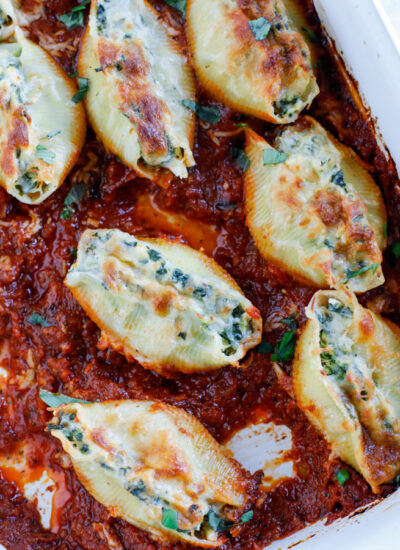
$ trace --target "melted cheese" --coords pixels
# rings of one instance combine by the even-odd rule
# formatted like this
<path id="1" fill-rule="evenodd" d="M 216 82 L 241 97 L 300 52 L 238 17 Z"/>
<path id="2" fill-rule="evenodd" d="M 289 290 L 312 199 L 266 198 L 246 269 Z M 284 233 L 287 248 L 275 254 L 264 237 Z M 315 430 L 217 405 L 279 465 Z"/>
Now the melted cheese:
<path id="1" fill-rule="evenodd" d="M 246 9 L 239 7 L 238 0 L 188 0 L 187 13 L 187 24 L 189 45 L 192 52 L 197 75 L 208 90 L 219 99 L 238 111 L 275 123 L 284 123 L 295 120 L 301 111 L 310 104 L 319 91 L 311 66 L 311 53 L 306 41 L 299 31 L 301 24 L 297 26 L 290 16 L 294 13 L 292 0 L 270 0 L 263 2 L 252 0 L 246 3 Z M 264 17 L 271 26 L 266 38 L 258 41 L 249 24 Z"/>
<path id="2" fill-rule="evenodd" d="M 0 184 L 11 194 L 23 202 L 30 204 L 40 203 L 60 186 L 70 170 L 82 147 L 85 134 L 85 115 L 81 105 L 75 105 L 71 100 L 76 91 L 74 84 L 48 54 L 41 48 L 24 37 L 18 26 L 15 30 L 15 42 L 10 43 L 0 42 Z"/>
<path id="3" fill-rule="evenodd" d="M 363 167 L 359 158 L 349 149 L 340 144 L 315 121 L 309 117 L 304 117 L 286 129 L 275 139 L 274 148 L 283 154 L 286 161 L 275 164 L 264 164 L 264 155 L 274 153 L 270 145 L 253 131 L 248 130 L 246 152 L 250 160 L 250 167 L 245 176 L 245 192 L 247 223 L 258 248 L 262 255 L 277 262 L 298 278 L 321 287 L 336 288 L 346 285 L 355 292 L 362 292 L 382 284 L 384 280 L 381 266 L 383 249 L 385 245 L 384 229 L 386 220 L 385 208 L 381 194 L 373 179 Z"/>
<path id="4" fill-rule="evenodd" d="M 359 305 L 354 294 L 347 291 L 321 291 L 315 294 L 307 310 L 308 321 L 298 342 L 293 373 L 295 395 L 300 406 L 329 442 L 335 454 L 360 472 L 376 492 L 380 484 L 390 481 L 400 470 L 400 329 Z"/>
<path id="5" fill-rule="evenodd" d="M 212 528 L 216 516 L 223 519 L 240 519 L 240 511 L 248 504 L 253 488 L 253 484 L 236 462 L 227 456 L 219 445 L 196 419 L 182 410 L 165 404 L 146 401 L 110 401 L 101 403 L 62 405 L 54 410 L 54 420 L 48 427 L 52 434 L 60 440 L 65 450 L 70 456 L 79 478 L 88 491 L 107 508 L 113 516 L 118 516 L 164 540 L 183 540 L 199 546 L 210 547 L 220 546 L 225 537 Z M 175 518 L 175 526 L 164 519 L 168 516 Z"/>
<path id="6" fill-rule="evenodd" d="M 84 309 L 103 331 L 102 340 L 103 345 L 110 345 L 132 358 L 136 359 L 144 366 L 165 373 L 176 370 L 187 372 L 214 369 L 230 364 L 236 365 L 249 349 L 258 344 L 261 338 L 261 318 L 259 312 L 244 296 L 229 275 L 212 260 L 203 254 L 179 243 L 156 239 L 140 240 L 118 230 L 86 231 L 79 242 L 78 260 L 68 273 L 65 282 Z"/>
<path id="7" fill-rule="evenodd" d="M 194 129 L 194 116 L 181 102 L 186 99 L 194 99 L 195 90 L 194 79 L 187 61 L 175 42 L 169 37 L 154 9 L 144 0 L 97 0 L 92 2 L 89 23 L 79 60 L 79 73 L 90 80 L 90 89 L 87 96 L 87 107 L 91 121 L 96 131 L 109 149 L 140 174 L 163 184 L 161 168 L 166 168 L 179 177 L 187 177 L 187 167 L 194 165 L 191 147 Z"/>

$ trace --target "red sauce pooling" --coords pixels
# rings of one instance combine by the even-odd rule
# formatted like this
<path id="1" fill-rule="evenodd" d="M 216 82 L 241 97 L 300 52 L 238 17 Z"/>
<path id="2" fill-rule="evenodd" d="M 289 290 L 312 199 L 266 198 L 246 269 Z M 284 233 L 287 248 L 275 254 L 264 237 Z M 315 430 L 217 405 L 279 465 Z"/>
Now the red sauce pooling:
<path id="1" fill-rule="evenodd" d="M 251 352 L 247 370 L 225 368 L 217 372 L 166 379 L 109 350 L 97 349 L 99 332 L 62 283 L 82 232 L 87 228 L 115 227 L 140 237 L 164 234 L 178 237 L 209 254 L 230 273 L 263 315 L 265 337 L 274 344 L 286 329 L 279 320 L 293 313 L 301 325 L 304 321 L 304 308 L 315 290 L 294 282 L 287 274 L 261 258 L 244 223 L 242 174 L 229 154 L 230 146 L 243 146 L 241 134 L 225 136 L 221 133 L 235 131 L 234 123 L 246 121 L 258 132 L 267 136 L 272 127 L 260 121 L 244 117 L 219 104 L 223 117 L 214 127 L 197 121 L 195 150 L 196 164 L 186 182 L 175 178 L 166 190 L 138 177 L 106 152 L 90 130 L 81 156 L 66 183 L 40 206 L 26 207 L 0 189 L 0 362 L 11 374 L 0 396 L 0 453 L 13 452 L 22 441 L 29 441 L 30 461 L 64 474 L 57 518 L 52 520 L 52 533 L 42 528 L 36 508 L 24 499 L 10 475 L 0 475 L 0 543 L 12 549 L 126 549 L 155 550 L 161 548 L 147 534 L 112 516 L 84 490 L 66 461 L 59 442 L 43 431 L 49 415 L 38 397 L 38 387 L 95 400 L 134 398 L 163 400 L 193 413 L 221 443 L 248 422 L 266 419 L 292 429 L 294 445 L 291 455 L 298 475 L 258 495 L 253 519 L 239 528 L 239 535 L 225 544 L 222 550 L 255 550 L 325 516 L 329 521 L 375 499 L 363 478 L 349 468 L 352 477 L 341 487 L 334 473 L 343 466 L 339 461 L 329 461 L 329 451 L 322 437 L 309 424 L 274 373 L 268 355 Z M 314 102 L 310 113 L 343 141 L 354 148 L 369 165 L 384 194 L 389 216 L 389 241 L 397 240 L 400 209 L 399 184 L 393 164 L 380 152 L 369 123 L 331 57 L 324 37 L 320 35 L 318 77 L 321 93 Z M 72 0 L 44 1 L 44 15 L 30 24 L 30 37 L 45 47 L 55 41 L 66 45 L 53 54 L 68 72 L 74 71 L 82 28 L 70 31 L 55 17 L 75 6 Z M 385 285 L 360 297 L 363 304 L 399 322 L 399 266 L 389 250 L 384 259 Z M 75 182 L 85 182 L 89 191 L 70 221 L 59 217 L 66 194 Z M 168 24 L 176 28 L 177 40 L 185 46 L 182 19 L 161 0 L 152 1 Z M 319 24 L 310 0 L 302 0 L 311 28 L 320 34 Z M 33 312 L 39 312 L 52 326 L 34 326 L 27 321 Z M 29 12 L 41 3 L 37 0 L 22 0 L 22 7 Z M 199 102 L 208 105 L 215 104 L 199 86 Z M 288 376 L 292 365 L 285 363 L 281 365 Z M 188 545 L 176 544 L 170 548 L 189 549 Z M 394 487 L 385 486 L 381 495 L 388 494 Z"/>

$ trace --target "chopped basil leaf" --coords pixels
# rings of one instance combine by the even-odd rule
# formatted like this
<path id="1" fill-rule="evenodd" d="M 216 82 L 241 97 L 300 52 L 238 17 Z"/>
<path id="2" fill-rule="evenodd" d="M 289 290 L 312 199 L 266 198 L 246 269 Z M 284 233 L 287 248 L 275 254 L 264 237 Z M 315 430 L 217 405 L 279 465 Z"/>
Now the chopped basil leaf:
<path id="1" fill-rule="evenodd" d="M 225 520 L 219 516 L 212 510 L 210 510 L 207 515 L 208 521 L 209 524 L 212 529 L 217 532 L 223 532 L 229 530 L 229 528 L 235 525 L 231 522 Z"/>
<path id="2" fill-rule="evenodd" d="M 246 172 L 250 166 L 250 160 L 244 151 L 240 149 L 235 147 L 231 147 L 230 149 L 230 153 L 232 157 L 236 162 L 240 169 L 244 172 Z"/>
<path id="3" fill-rule="evenodd" d="M 55 131 L 51 132 L 42 138 L 40 139 L 43 140 L 47 140 L 52 138 L 56 136 L 57 135 L 61 134 L 61 131 L 59 130 L 57 131 Z"/>
<path id="4" fill-rule="evenodd" d="M 70 251 L 70 258 L 71 262 L 75 262 L 75 261 L 77 258 L 77 249 L 75 248 L 71 248 Z"/>
<path id="5" fill-rule="evenodd" d="M 51 151 L 41 144 L 38 144 L 36 148 L 36 157 L 40 159 L 44 162 L 49 165 L 53 164 L 56 157 L 55 153 Z"/>
<path id="6" fill-rule="evenodd" d="M 254 514 L 253 510 L 249 510 L 249 511 L 242 515 L 241 518 L 240 524 L 246 523 L 247 522 L 252 519 Z"/>
<path id="7" fill-rule="evenodd" d="M 265 340 L 264 340 L 255 348 L 258 353 L 262 354 L 266 354 L 274 352 L 275 348 L 272 344 Z"/>
<path id="8" fill-rule="evenodd" d="M 271 28 L 271 24 L 265 17 L 261 17 L 255 20 L 249 21 L 249 25 L 252 32 L 254 36 L 257 41 L 263 40 L 267 37 L 269 32 Z"/>
<path id="9" fill-rule="evenodd" d="M 343 468 L 334 473 L 338 481 L 342 486 L 349 480 L 350 476 L 350 475 L 347 469 Z"/>
<path id="10" fill-rule="evenodd" d="M 295 348 L 295 332 L 289 331 L 284 334 L 281 341 L 278 344 L 275 349 L 275 353 L 271 355 L 272 361 L 283 362 L 287 362 L 293 359 Z"/>
<path id="11" fill-rule="evenodd" d="M 287 318 L 283 318 L 280 322 L 283 324 L 287 325 L 292 331 L 296 332 L 298 325 L 297 321 L 294 316 L 294 314 L 292 314 Z"/>
<path id="12" fill-rule="evenodd" d="M 33 325 L 45 327 L 50 327 L 51 325 L 44 317 L 39 314 L 35 312 L 30 316 L 28 321 Z"/>
<path id="13" fill-rule="evenodd" d="M 201 119 L 212 124 L 215 124 L 219 122 L 221 118 L 221 114 L 219 108 L 215 106 L 209 107 L 203 106 L 196 102 L 195 101 L 186 99 L 181 101 L 182 105 L 183 105 L 192 111 Z"/>
<path id="14" fill-rule="evenodd" d="M 49 407 L 56 408 L 63 404 L 83 403 L 84 404 L 91 403 L 88 401 L 82 400 L 58 393 L 53 393 L 48 391 L 44 389 L 40 389 L 39 395 L 41 400 L 45 402 Z"/>
<path id="15" fill-rule="evenodd" d="M 374 263 L 369 265 L 359 268 L 361 269 L 355 270 L 349 270 L 351 269 L 346 270 L 346 274 L 347 280 L 349 280 L 353 278 L 363 274 L 369 271 L 370 270 L 372 270 L 374 274 L 375 274 L 378 267 L 378 263 Z"/>
<path id="16" fill-rule="evenodd" d="M 263 150 L 263 165 L 279 164 L 285 162 L 287 158 L 286 154 L 271 148 L 268 148 Z"/>
<path id="17" fill-rule="evenodd" d="M 184 15 L 185 15 L 186 11 L 186 0 L 165 0 L 167 4 L 179 11 Z"/>
<path id="18" fill-rule="evenodd" d="M 72 101 L 76 104 L 77 104 L 83 100 L 86 95 L 88 91 L 90 86 L 90 82 L 88 78 L 86 78 L 78 77 L 78 92 L 72 97 Z"/>
<path id="19" fill-rule="evenodd" d="M 162 525 L 167 528 L 169 529 L 176 530 L 178 529 L 178 513 L 174 510 L 170 508 L 163 508 L 162 513 Z"/>
<path id="20" fill-rule="evenodd" d="M 61 218 L 65 220 L 70 219 L 73 215 L 77 206 L 78 206 L 80 202 L 85 195 L 86 191 L 86 185 L 78 183 L 73 186 L 68 193 L 64 201 L 63 206 L 61 213 Z"/>
<path id="21" fill-rule="evenodd" d="M 239 122 L 237 123 L 233 123 L 233 126 L 238 127 L 250 127 L 247 123 Z"/>
<path id="22" fill-rule="evenodd" d="M 293 359 L 295 348 L 295 337 L 298 325 L 293 313 L 290 317 L 282 319 L 280 322 L 287 325 L 291 330 L 284 334 L 281 340 L 275 348 L 275 352 L 271 356 L 272 361 L 287 362 Z"/>
<path id="23" fill-rule="evenodd" d="M 394 242 L 391 248 L 392 252 L 396 259 L 399 259 L 400 257 L 400 242 Z"/>
<path id="24" fill-rule="evenodd" d="M 90 2 L 90 0 L 85 0 L 73 8 L 70 12 L 57 16 L 58 19 L 70 30 L 72 30 L 79 27 L 84 26 L 84 16 L 83 12 L 86 8 L 86 7 Z"/>
<path id="25" fill-rule="evenodd" d="M 147 250 L 150 260 L 155 261 L 157 261 L 161 259 L 161 254 L 157 251 L 153 249 L 149 249 Z"/>
<path id="26" fill-rule="evenodd" d="M 72 71 L 74 72 L 70 73 L 70 77 L 72 78 L 76 78 L 78 75 L 78 71 L 74 70 L 76 71 Z"/>
<path id="27" fill-rule="evenodd" d="M 306 32 L 310 41 L 313 43 L 318 43 L 319 41 L 318 37 L 317 36 L 314 31 L 307 27 L 303 26 L 302 25 L 302 30 Z"/>

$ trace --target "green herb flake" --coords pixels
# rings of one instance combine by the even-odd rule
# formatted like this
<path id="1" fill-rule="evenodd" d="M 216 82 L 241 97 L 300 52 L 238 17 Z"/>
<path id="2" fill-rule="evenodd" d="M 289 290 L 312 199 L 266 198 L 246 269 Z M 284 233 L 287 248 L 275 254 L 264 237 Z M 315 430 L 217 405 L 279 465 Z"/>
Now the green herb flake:
<path id="1" fill-rule="evenodd" d="M 221 119 L 221 112 L 217 106 L 213 106 L 209 107 L 203 106 L 192 100 L 186 99 L 181 101 L 182 105 L 194 112 L 199 118 L 211 124 L 217 124 Z"/>
<path id="2" fill-rule="evenodd" d="M 286 154 L 276 150 L 272 148 L 268 148 L 263 150 L 263 164 L 266 165 L 270 165 L 279 164 L 284 162 L 288 159 Z"/>
<path id="3" fill-rule="evenodd" d="M 184 15 L 185 15 L 186 11 L 186 0 L 165 0 L 166 3 L 175 9 L 179 11 Z"/>
<path id="4" fill-rule="evenodd" d="M 255 348 L 258 353 L 262 354 L 266 354 L 273 353 L 275 349 L 275 347 L 269 342 L 265 340 L 264 340 Z"/>
<path id="5" fill-rule="evenodd" d="M 249 510 L 249 511 L 242 515 L 241 517 L 240 524 L 243 524 L 249 521 L 253 518 L 254 513 L 253 510 Z"/>
<path id="6" fill-rule="evenodd" d="M 68 28 L 66 29 L 72 30 L 76 28 L 84 26 L 84 16 L 83 12 L 86 8 L 86 7 L 90 2 L 90 0 L 85 0 L 73 8 L 70 12 L 57 16 L 57 18 Z"/>
<path id="7" fill-rule="evenodd" d="M 344 486 L 346 482 L 350 479 L 350 474 L 347 469 L 343 468 L 334 473 L 340 485 Z"/>
<path id="8" fill-rule="evenodd" d="M 76 78 L 78 75 L 78 71 L 74 70 L 76 71 L 71 72 L 70 75 L 71 78 Z"/>
<path id="9" fill-rule="evenodd" d="M 173 530 L 177 530 L 178 528 L 178 513 L 174 510 L 170 508 L 163 508 L 162 513 L 162 519 L 161 523 L 165 528 Z"/>
<path id="10" fill-rule="evenodd" d="M 37 326 L 46 327 L 50 327 L 51 325 L 44 317 L 36 312 L 34 312 L 29 318 L 28 320 L 30 324 Z"/>
<path id="11" fill-rule="evenodd" d="M 64 201 L 63 206 L 61 213 L 61 218 L 64 220 L 69 220 L 73 215 L 77 207 L 85 195 L 86 193 L 86 185 L 79 183 L 73 186 L 68 193 Z"/>
<path id="12" fill-rule="evenodd" d="M 295 346 L 295 332 L 289 331 L 284 334 L 281 341 L 278 344 L 275 349 L 275 353 L 271 355 L 272 361 L 281 362 L 287 362 L 292 360 L 294 356 Z"/>
<path id="13" fill-rule="evenodd" d="M 301 28 L 307 35 L 310 42 L 314 43 L 318 43 L 319 41 L 318 37 L 317 36 L 313 30 L 307 27 L 303 26 Z"/>
<path id="14" fill-rule="evenodd" d="M 76 398 L 75 398 L 59 393 L 53 393 L 48 391 L 44 389 L 40 389 L 39 396 L 42 401 L 46 403 L 49 407 L 56 408 L 63 404 L 71 404 L 78 403 L 87 404 L 91 402 Z"/>
<path id="15" fill-rule="evenodd" d="M 52 165 L 54 162 L 56 157 L 55 153 L 51 151 L 41 144 L 38 144 L 36 148 L 36 157 L 40 159 L 44 162 L 49 165 Z"/>
<path id="16" fill-rule="evenodd" d="M 378 263 L 374 263 L 369 265 L 359 268 L 361 269 L 355 270 L 349 270 L 351 269 L 346 270 L 346 276 L 347 280 L 349 280 L 353 278 L 361 275 L 371 270 L 372 270 L 373 274 L 375 274 L 377 270 L 379 264 Z"/>
<path id="17" fill-rule="evenodd" d="M 231 147 L 230 150 L 231 157 L 235 160 L 240 169 L 244 172 L 245 172 L 249 169 L 250 165 L 250 160 L 246 154 L 243 150 L 235 147 Z"/>
<path id="18" fill-rule="evenodd" d="M 396 259 L 400 259 L 400 242 L 396 242 L 392 244 L 391 250 L 393 254 Z"/>
<path id="19" fill-rule="evenodd" d="M 265 39 L 268 35 L 271 28 L 271 24 L 265 17 L 261 17 L 255 20 L 249 21 L 249 25 L 252 32 L 256 41 L 260 41 Z"/>
<path id="20" fill-rule="evenodd" d="M 76 104 L 80 103 L 84 98 L 89 90 L 90 86 L 90 82 L 88 78 L 86 78 L 78 77 L 78 92 L 72 97 L 72 101 Z"/>
<path id="21" fill-rule="evenodd" d="M 231 522 L 225 520 L 219 516 L 212 510 L 210 510 L 207 516 L 210 527 L 216 532 L 224 532 L 230 529 L 234 524 Z"/>
<path id="22" fill-rule="evenodd" d="M 239 123 L 233 123 L 233 126 L 235 127 L 242 128 L 246 128 L 244 127 L 250 128 L 250 127 L 247 123 L 241 122 L 237 122 Z"/>
<path id="23" fill-rule="evenodd" d="M 294 332 L 296 332 L 298 325 L 297 321 L 294 316 L 294 314 L 291 314 L 289 317 L 281 319 L 281 323 L 286 325 Z"/>
<path id="24" fill-rule="evenodd" d="M 53 131 L 49 133 L 40 140 L 47 140 L 51 139 L 56 136 L 62 133 L 61 132 L 60 130 L 56 130 L 58 131 Z"/>

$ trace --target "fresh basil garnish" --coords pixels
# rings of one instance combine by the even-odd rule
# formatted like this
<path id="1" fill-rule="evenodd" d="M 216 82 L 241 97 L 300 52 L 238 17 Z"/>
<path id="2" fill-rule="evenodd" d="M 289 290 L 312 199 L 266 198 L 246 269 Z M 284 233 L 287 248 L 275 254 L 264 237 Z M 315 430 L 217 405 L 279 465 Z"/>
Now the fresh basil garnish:
<path id="1" fill-rule="evenodd" d="M 221 114 L 219 108 L 215 106 L 209 107 L 203 106 L 193 100 L 185 99 L 180 103 L 192 111 L 201 119 L 212 124 L 215 124 L 219 122 L 221 118 Z"/>
<path id="2" fill-rule="evenodd" d="M 361 269 L 355 270 L 349 270 L 351 269 L 346 270 L 346 276 L 347 280 L 349 280 L 353 278 L 361 275 L 369 271 L 370 270 L 372 270 L 375 275 L 376 272 L 378 267 L 378 263 L 374 263 L 369 265 L 359 268 Z"/>
<path id="3" fill-rule="evenodd" d="M 70 30 L 80 27 L 84 26 L 84 16 L 83 12 L 86 8 L 86 7 L 90 2 L 90 0 L 83 0 L 80 4 L 74 7 L 70 12 L 57 16 L 58 19 Z"/>
<path id="4" fill-rule="evenodd" d="M 185 15 L 186 11 L 186 0 L 165 0 L 166 3 L 172 7 L 179 11 L 184 15 Z"/>
<path id="5" fill-rule="evenodd" d="M 274 352 L 275 348 L 271 343 L 265 340 L 263 340 L 255 349 L 258 353 L 263 354 L 268 354 Z"/>
<path id="6" fill-rule="evenodd" d="M 250 160 L 246 154 L 243 150 L 235 147 L 231 147 L 230 149 L 230 153 L 232 157 L 236 162 L 240 169 L 244 172 L 245 172 L 249 169 L 250 165 Z"/>
<path id="7" fill-rule="evenodd" d="M 51 325 L 43 316 L 36 312 L 34 312 L 29 318 L 28 320 L 32 325 L 44 327 L 50 327 Z"/>
<path id="8" fill-rule="evenodd" d="M 40 399 L 46 403 L 49 407 L 56 408 L 63 404 L 71 404 L 78 403 L 87 404 L 91 402 L 80 399 L 71 397 L 63 394 L 50 392 L 44 389 L 40 389 L 39 395 Z"/>
<path id="9" fill-rule="evenodd" d="M 306 32 L 307 35 L 309 39 L 312 43 L 318 43 L 319 41 L 318 37 L 317 36 L 314 31 L 307 27 L 303 26 L 302 25 L 301 29 Z"/>
<path id="10" fill-rule="evenodd" d="M 271 28 L 271 24 L 265 17 L 261 17 L 255 20 L 249 21 L 249 25 L 252 32 L 255 38 L 255 40 L 260 41 L 265 39 L 268 35 Z"/>
<path id="11" fill-rule="evenodd" d="M 162 513 L 162 520 L 161 522 L 164 527 L 169 529 L 176 530 L 178 529 L 178 513 L 174 510 L 170 508 L 163 508 Z"/>
<path id="12" fill-rule="evenodd" d="M 349 480 L 350 476 L 350 475 L 347 469 L 343 468 L 334 473 L 338 481 L 342 486 Z"/>
<path id="13" fill-rule="evenodd" d="M 241 519 L 240 524 L 243 524 L 249 521 L 253 518 L 254 513 L 253 510 L 250 510 L 241 516 Z"/>
<path id="14" fill-rule="evenodd" d="M 263 163 L 264 165 L 268 165 L 279 164 L 285 162 L 287 158 L 286 154 L 276 150 L 272 148 L 268 148 L 263 150 Z"/>
<path id="15" fill-rule="evenodd" d="M 72 97 L 72 101 L 76 104 L 80 103 L 84 98 L 86 95 L 88 91 L 90 86 L 90 82 L 88 78 L 86 78 L 78 77 L 78 92 Z"/>
<path id="16" fill-rule="evenodd" d="M 49 165 L 52 165 L 54 162 L 56 157 L 55 153 L 51 151 L 41 144 L 38 144 L 36 148 L 36 157 L 40 159 L 44 162 Z"/>
<path id="17" fill-rule="evenodd" d="M 63 206 L 61 213 L 61 219 L 67 220 L 72 217 L 74 213 L 76 208 L 85 195 L 86 191 L 86 185 L 79 183 L 73 186 L 68 193 L 64 201 Z"/>

